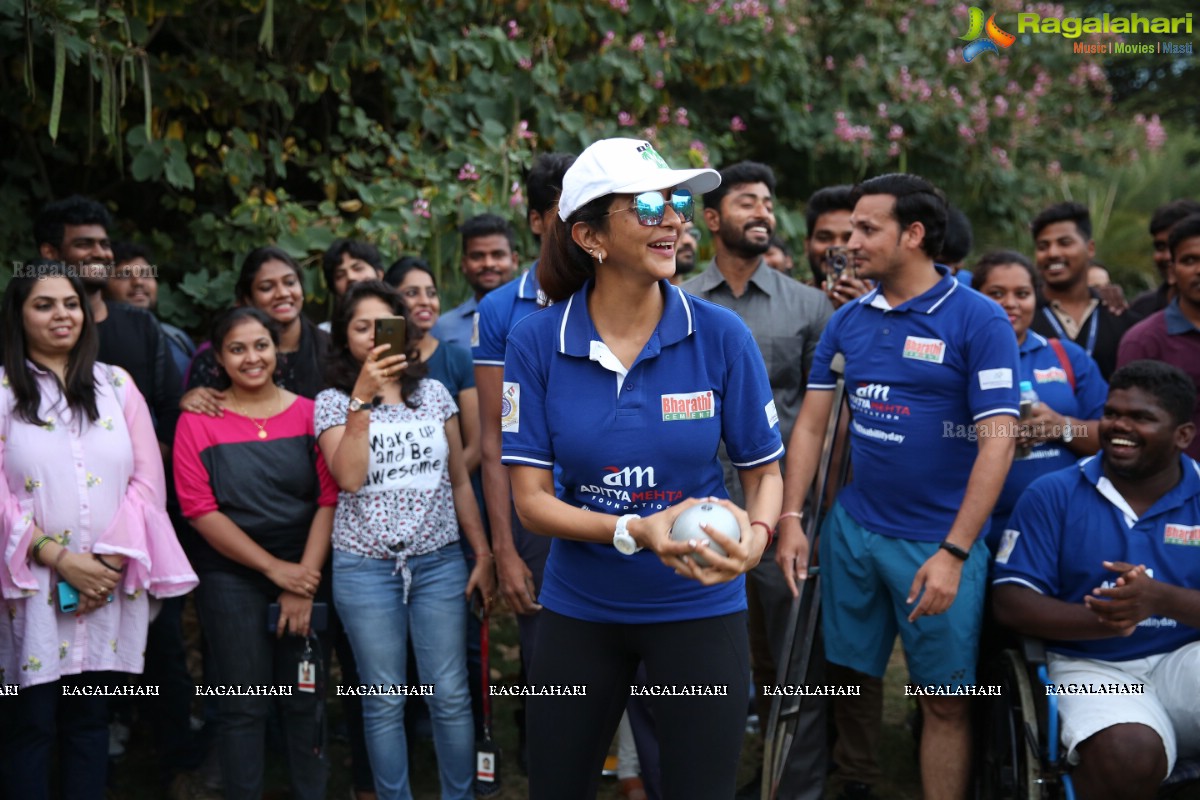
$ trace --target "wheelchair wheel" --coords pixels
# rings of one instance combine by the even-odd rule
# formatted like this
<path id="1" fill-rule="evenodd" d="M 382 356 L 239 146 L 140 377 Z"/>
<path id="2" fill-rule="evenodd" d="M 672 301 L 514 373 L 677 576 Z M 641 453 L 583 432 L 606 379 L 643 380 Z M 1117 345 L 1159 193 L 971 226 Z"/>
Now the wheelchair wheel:
<path id="1" fill-rule="evenodd" d="M 976 743 L 975 796 L 978 800 L 1049 800 L 1041 779 L 1037 714 L 1029 673 L 1018 652 L 1007 648 L 999 654 L 999 662 L 992 665 L 981 685 L 1001 685 L 1001 696 L 987 697 L 978 711 Z"/>

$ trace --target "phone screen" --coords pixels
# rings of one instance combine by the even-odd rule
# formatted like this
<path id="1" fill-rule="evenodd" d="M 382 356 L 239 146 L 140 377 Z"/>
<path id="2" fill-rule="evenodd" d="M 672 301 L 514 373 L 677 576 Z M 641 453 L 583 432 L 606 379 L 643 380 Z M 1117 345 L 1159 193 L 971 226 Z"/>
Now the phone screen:
<path id="1" fill-rule="evenodd" d="M 405 353 L 406 347 L 406 320 L 402 317 L 385 317 L 375 319 L 375 334 L 374 343 L 376 347 L 385 344 L 389 344 L 390 348 L 382 353 L 380 357 L 382 358 Z"/>

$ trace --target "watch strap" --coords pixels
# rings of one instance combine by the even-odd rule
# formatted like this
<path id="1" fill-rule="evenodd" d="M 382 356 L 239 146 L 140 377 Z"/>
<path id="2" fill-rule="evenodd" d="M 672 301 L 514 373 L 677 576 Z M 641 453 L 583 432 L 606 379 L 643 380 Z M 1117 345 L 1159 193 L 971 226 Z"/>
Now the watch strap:
<path id="1" fill-rule="evenodd" d="M 943 540 L 939 545 L 939 549 L 945 550 L 960 560 L 965 562 L 970 557 L 970 552 L 952 543 L 947 540 Z"/>

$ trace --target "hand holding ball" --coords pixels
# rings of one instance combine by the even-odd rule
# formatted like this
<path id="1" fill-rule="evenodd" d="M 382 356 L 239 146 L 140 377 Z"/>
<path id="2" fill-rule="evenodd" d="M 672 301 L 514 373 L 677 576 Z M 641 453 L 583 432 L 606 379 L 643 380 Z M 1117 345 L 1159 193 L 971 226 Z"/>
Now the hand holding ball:
<path id="1" fill-rule="evenodd" d="M 673 524 L 669 535 L 672 540 L 682 542 L 695 541 L 708 543 L 708 547 L 721 556 L 726 555 L 726 551 L 705 532 L 701 526 L 705 525 L 734 541 L 741 541 L 741 531 L 740 526 L 734 514 L 724 506 L 709 502 L 703 502 L 695 505 L 682 512 Z M 700 566 L 705 567 L 709 565 L 697 549 L 692 556 Z"/>

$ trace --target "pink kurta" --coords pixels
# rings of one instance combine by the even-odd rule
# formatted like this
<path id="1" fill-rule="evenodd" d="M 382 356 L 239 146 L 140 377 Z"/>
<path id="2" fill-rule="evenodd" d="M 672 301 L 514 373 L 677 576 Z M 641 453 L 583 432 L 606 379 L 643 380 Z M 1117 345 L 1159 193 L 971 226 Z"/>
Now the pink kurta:
<path id="1" fill-rule="evenodd" d="M 47 424 L 36 426 L 15 416 L 15 399 L 4 370 L 0 367 L 0 534 L 3 550 L 0 577 L 3 611 L 0 615 L 0 682 L 28 686 L 52 682 L 64 675 L 93 671 L 142 672 L 150 611 L 147 593 L 167 598 L 187 593 L 199 583 L 181 548 L 165 509 L 165 483 L 161 455 L 147 406 L 128 373 L 116 367 L 97 363 L 94 371 L 99 418 L 93 424 L 71 412 L 61 395 L 55 377 L 26 361 L 26 366 L 37 378 L 42 400 L 39 415 Z M 124 555 L 129 561 L 112 603 L 84 615 L 59 612 L 52 569 L 34 563 L 28 555 L 35 534 L 34 526 L 74 552 Z"/>

